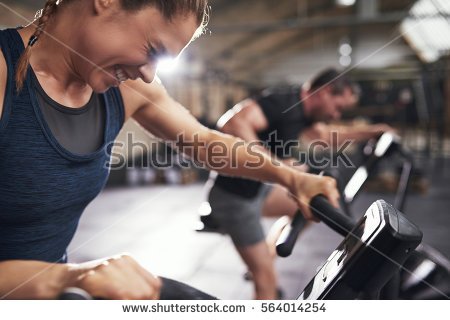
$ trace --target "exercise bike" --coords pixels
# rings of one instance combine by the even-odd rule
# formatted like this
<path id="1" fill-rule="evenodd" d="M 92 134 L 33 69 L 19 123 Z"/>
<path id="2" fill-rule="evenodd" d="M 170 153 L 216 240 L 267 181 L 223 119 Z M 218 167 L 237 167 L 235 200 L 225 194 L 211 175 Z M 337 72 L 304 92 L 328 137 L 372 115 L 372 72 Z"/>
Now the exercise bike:
<path id="1" fill-rule="evenodd" d="M 322 278 L 322 282 L 313 279 L 304 291 L 316 293 L 303 294 L 299 297 L 314 299 L 328 298 L 333 299 L 373 298 L 388 299 L 449 299 L 450 281 L 448 260 L 435 250 L 425 245 L 419 245 L 422 236 L 420 230 L 395 208 L 382 200 L 375 202 L 361 219 L 357 222 L 347 215 L 332 207 L 322 197 L 316 197 L 310 202 L 313 214 L 333 230 L 345 237 L 343 241 L 317 273 L 315 279 Z M 291 224 L 284 229 L 277 242 L 276 249 L 278 256 L 285 257 L 290 255 L 297 241 L 298 235 L 305 227 L 306 221 L 299 210 L 292 220 Z M 329 296 L 324 293 L 334 288 L 335 279 L 341 279 L 337 296 L 333 294 Z M 383 239 L 374 241 L 372 234 L 384 233 Z M 387 268 L 392 268 L 396 265 L 403 266 L 398 272 L 386 271 Z M 349 261 L 347 265 L 341 264 L 342 261 Z M 404 249 L 402 241 L 409 247 Z M 386 256 L 386 247 L 390 253 Z M 381 261 L 383 256 L 387 261 Z M 313 288 L 317 286 L 322 289 Z"/>
<path id="2" fill-rule="evenodd" d="M 381 297 L 385 299 L 441 299 L 450 295 L 450 261 L 436 250 L 422 243 L 405 262 L 405 269 L 411 272 L 401 272 L 390 284 L 391 288 L 384 291 Z M 343 209 L 350 222 L 354 216 L 350 210 L 350 206 L 382 159 L 395 155 L 399 156 L 402 160 L 402 168 L 393 207 L 404 212 L 413 165 L 413 156 L 402 146 L 400 137 L 390 132 L 382 134 L 379 139 L 369 141 L 363 149 L 364 155 L 362 163 L 354 172 L 346 184 L 340 189 Z M 211 209 L 207 203 L 203 203 L 200 209 L 201 225 L 196 231 L 223 233 L 210 217 Z M 301 214 L 297 214 L 291 224 L 298 225 L 301 230 L 306 223 Z M 286 251 L 282 252 L 277 246 L 278 255 L 287 255 Z M 327 173 L 339 181 L 339 175 Z M 347 222 L 348 230 L 354 225 Z M 339 232 L 345 237 L 345 233 Z"/>
<path id="3" fill-rule="evenodd" d="M 299 297 L 299 299 L 334 299 L 379 298 L 379 292 L 384 285 L 392 277 L 421 241 L 422 235 L 420 230 L 402 214 L 384 201 L 377 201 L 369 208 L 364 216 L 356 224 L 348 217 L 332 207 L 324 197 L 318 196 L 311 201 L 311 207 L 314 214 L 332 228 L 347 236 L 333 253 Z M 174 300 L 213 300 L 215 297 L 176 281 L 163 278 L 161 299 Z M 285 231 L 280 238 L 280 248 L 291 252 L 296 240 L 296 233 L 300 231 L 298 223 L 293 223 Z M 88 294 L 78 289 L 69 289 L 59 298 L 64 299 L 93 299 Z"/>
<path id="4" fill-rule="evenodd" d="M 411 272 L 401 272 L 399 279 L 395 279 L 396 284 L 392 284 L 392 286 L 398 288 L 399 292 L 392 295 L 387 295 L 386 298 L 394 298 L 398 296 L 403 299 L 440 299 L 445 295 L 450 296 L 450 260 L 433 248 L 425 244 L 421 244 L 406 261 L 405 268 Z M 363 149 L 364 153 L 362 164 L 358 167 L 345 185 L 341 190 L 342 207 L 348 216 L 353 216 L 349 208 L 351 204 L 358 195 L 367 181 L 382 159 L 387 157 L 398 156 L 402 161 L 402 167 L 395 198 L 394 207 L 403 212 L 405 211 L 405 206 L 410 184 L 413 168 L 413 158 L 409 151 L 404 148 L 401 143 L 401 138 L 395 134 L 388 132 L 380 136 L 378 140 L 370 140 Z M 339 176 L 332 174 L 330 175 L 339 180 Z M 438 291 L 429 288 L 436 287 Z"/>
<path id="5" fill-rule="evenodd" d="M 185 284 L 172 279 L 160 277 L 162 283 L 160 295 L 160 300 L 217 300 L 217 298 L 202 291 Z M 62 292 L 58 299 L 61 300 L 92 300 L 97 298 L 93 297 L 84 290 L 79 288 L 72 287 L 68 288 Z"/>
<path id="6" fill-rule="evenodd" d="M 312 299 L 316 300 L 329 299 L 383 299 L 383 290 L 389 282 L 397 273 L 407 259 L 422 240 L 422 232 L 400 212 L 383 200 L 379 200 L 373 203 L 362 218 L 356 222 L 329 204 L 323 196 L 317 196 L 310 201 L 313 214 L 328 226 L 345 237 L 339 246 L 333 252 L 299 296 L 299 300 Z M 299 233 L 303 229 L 305 221 L 299 212 L 288 227 L 283 230 L 277 243 L 277 253 L 284 257 L 289 256 L 292 251 Z"/>

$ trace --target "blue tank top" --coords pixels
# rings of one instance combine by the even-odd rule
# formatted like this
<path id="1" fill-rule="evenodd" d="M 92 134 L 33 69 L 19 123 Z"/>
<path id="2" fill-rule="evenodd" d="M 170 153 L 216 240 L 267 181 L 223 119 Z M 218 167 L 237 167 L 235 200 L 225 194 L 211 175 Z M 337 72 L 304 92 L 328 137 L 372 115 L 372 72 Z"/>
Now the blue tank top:
<path id="1" fill-rule="evenodd" d="M 16 29 L 0 30 L 0 44 L 8 67 L 7 82 L 3 107 L 3 114 L 0 120 L 0 261 L 13 259 L 36 260 L 51 262 L 60 262 L 65 256 L 66 249 L 76 230 L 81 214 L 89 203 L 100 193 L 106 182 L 109 172 L 108 162 L 110 158 L 112 144 L 124 122 L 124 111 L 121 94 L 117 88 L 113 88 L 101 95 L 104 100 L 106 115 L 103 145 L 95 152 L 83 155 L 74 154 L 62 147 L 53 135 L 38 105 L 38 100 L 32 85 L 33 70 L 29 68 L 22 92 L 17 95 L 14 73 L 18 59 L 24 50 L 22 39 Z"/>

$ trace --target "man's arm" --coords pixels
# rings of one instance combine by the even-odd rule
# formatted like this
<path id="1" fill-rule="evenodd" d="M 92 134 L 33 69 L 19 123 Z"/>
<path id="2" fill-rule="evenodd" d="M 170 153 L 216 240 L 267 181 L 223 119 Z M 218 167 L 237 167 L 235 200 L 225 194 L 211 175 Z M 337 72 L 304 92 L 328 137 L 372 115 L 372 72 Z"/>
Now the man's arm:
<path id="1" fill-rule="evenodd" d="M 204 164 L 210 169 L 225 174 L 278 184 L 286 187 L 293 195 L 307 218 L 314 219 L 309 209 L 309 202 L 311 198 L 320 193 L 328 197 L 334 206 L 338 206 L 338 193 L 334 180 L 302 173 L 283 164 L 238 138 L 213 130 L 208 129 L 200 124 L 187 110 L 171 98 L 157 81 L 149 85 L 136 81 L 131 84 L 135 90 L 147 97 L 140 108 L 135 109 L 133 116 L 141 126 L 163 139 L 173 142 L 180 150 L 199 162 Z M 126 107 L 128 101 L 124 98 Z M 217 156 L 220 152 L 219 161 Z"/>
<path id="2" fill-rule="evenodd" d="M 238 137 L 248 142 L 259 141 L 258 133 L 268 128 L 269 122 L 257 102 L 251 99 L 247 99 L 238 104 L 224 114 L 218 121 L 217 125 L 219 130 L 224 133 Z"/>
<path id="3" fill-rule="evenodd" d="M 220 131 L 240 138 L 249 143 L 254 142 L 259 142 L 258 133 L 269 128 L 269 121 L 263 112 L 259 104 L 255 101 L 251 99 L 246 99 L 225 113 L 218 121 L 218 127 Z M 306 165 L 299 165 L 298 160 L 293 158 L 289 158 L 285 159 L 277 159 L 285 164 L 303 172 L 307 172 L 308 169 Z M 261 147 L 259 150 L 269 155 L 273 158 L 277 157 L 264 147 Z"/>
<path id="4" fill-rule="evenodd" d="M 370 139 L 378 137 L 385 132 L 395 131 L 393 128 L 386 124 L 360 125 L 336 125 L 319 122 L 304 130 L 302 134 L 302 137 L 309 141 L 319 140 L 328 144 L 330 144 L 333 140 L 333 133 L 337 134 L 338 141 L 342 143 L 348 140 L 357 142 L 366 141 Z"/>

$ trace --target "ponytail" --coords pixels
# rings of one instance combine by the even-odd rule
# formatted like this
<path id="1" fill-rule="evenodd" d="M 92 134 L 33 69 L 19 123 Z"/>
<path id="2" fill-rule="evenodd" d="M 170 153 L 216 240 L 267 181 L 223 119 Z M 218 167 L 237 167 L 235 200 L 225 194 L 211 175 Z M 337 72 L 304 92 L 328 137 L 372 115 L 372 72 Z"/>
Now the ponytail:
<path id="1" fill-rule="evenodd" d="M 19 59 L 18 62 L 15 75 L 16 85 L 17 92 L 20 92 L 23 86 L 28 68 L 32 48 L 38 40 L 43 32 L 47 24 L 50 19 L 54 14 L 56 12 L 59 0 L 48 0 L 45 5 L 44 9 L 40 10 L 36 13 L 35 20 L 33 24 L 37 25 L 36 30 L 30 38 L 25 50 Z"/>

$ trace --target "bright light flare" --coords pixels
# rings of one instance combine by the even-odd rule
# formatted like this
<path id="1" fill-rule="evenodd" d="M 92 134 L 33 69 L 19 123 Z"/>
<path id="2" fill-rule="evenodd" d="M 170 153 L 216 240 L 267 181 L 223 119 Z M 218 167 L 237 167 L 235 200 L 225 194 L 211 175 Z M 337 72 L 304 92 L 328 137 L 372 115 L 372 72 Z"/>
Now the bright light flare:
<path id="1" fill-rule="evenodd" d="M 336 0 L 337 5 L 342 6 L 351 6 L 355 4 L 356 0 Z"/>
<path id="2" fill-rule="evenodd" d="M 171 74 L 177 72 L 175 71 L 179 71 L 182 64 L 179 58 L 178 58 L 165 57 L 158 60 L 157 69 L 157 73 L 164 74 Z"/>

